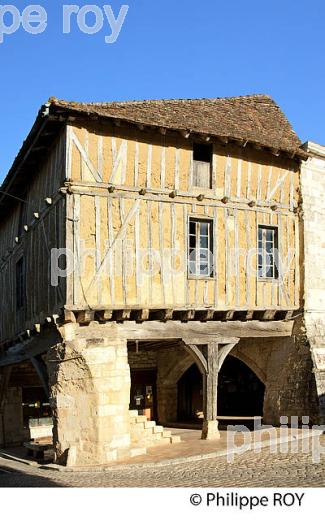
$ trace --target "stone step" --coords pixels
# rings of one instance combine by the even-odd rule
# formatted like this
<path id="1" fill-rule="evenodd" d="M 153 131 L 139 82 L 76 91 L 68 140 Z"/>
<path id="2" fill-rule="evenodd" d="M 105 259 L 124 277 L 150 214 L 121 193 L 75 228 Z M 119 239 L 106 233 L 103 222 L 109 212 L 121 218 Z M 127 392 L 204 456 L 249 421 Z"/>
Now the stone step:
<path id="1" fill-rule="evenodd" d="M 132 419 L 133 418 L 138 416 L 138 411 L 136 410 L 129 410 L 129 415 Z"/>
<path id="2" fill-rule="evenodd" d="M 156 422 L 154 421 L 146 421 L 144 425 L 145 429 L 148 429 L 156 427 Z"/>
<path id="3" fill-rule="evenodd" d="M 181 442 L 181 437 L 177 435 L 172 435 L 170 438 L 170 443 L 172 444 L 176 444 Z"/>
<path id="4" fill-rule="evenodd" d="M 140 415 L 136 416 L 136 423 L 146 423 L 147 421 L 147 417 L 142 415 L 143 416 L 138 416 Z"/>
<path id="5" fill-rule="evenodd" d="M 163 431 L 164 431 L 162 426 L 160 426 L 156 425 L 153 429 L 153 432 L 156 433 L 163 433 Z"/>
<path id="6" fill-rule="evenodd" d="M 162 436 L 165 438 L 170 438 L 172 435 L 171 431 L 165 430 L 163 430 L 163 432 Z"/>
<path id="7" fill-rule="evenodd" d="M 155 447 L 157 446 L 166 445 L 170 445 L 170 438 L 168 438 L 160 437 L 159 439 L 155 439 L 151 446 Z"/>
<path id="8" fill-rule="evenodd" d="M 133 417 L 130 421 L 130 424 L 133 430 L 138 431 L 143 431 L 145 428 L 145 423 L 144 421 L 138 422 L 136 419 L 134 423 L 133 421 Z"/>

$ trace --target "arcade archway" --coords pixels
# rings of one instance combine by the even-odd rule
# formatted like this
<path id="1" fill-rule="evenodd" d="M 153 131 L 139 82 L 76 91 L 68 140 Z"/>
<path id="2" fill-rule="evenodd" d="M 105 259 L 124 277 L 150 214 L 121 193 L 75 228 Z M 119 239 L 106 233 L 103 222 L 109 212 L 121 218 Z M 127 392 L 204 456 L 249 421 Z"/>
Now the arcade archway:
<path id="1" fill-rule="evenodd" d="M 223 364 L 218 376 L 218 406 L 217 411 L 219 417 L 232 418 L 251 418 L 255 416 L 263 416 L 263 409 L 265 386 L 253 371 L 242 361 L 230 355 L 228 355 Z M 199 422 L 203 417 L 203 380 L 201 372 L 194 362 L 183 374 L 179 379 L 177 383 L 177 420 L 184 422 Z"/>

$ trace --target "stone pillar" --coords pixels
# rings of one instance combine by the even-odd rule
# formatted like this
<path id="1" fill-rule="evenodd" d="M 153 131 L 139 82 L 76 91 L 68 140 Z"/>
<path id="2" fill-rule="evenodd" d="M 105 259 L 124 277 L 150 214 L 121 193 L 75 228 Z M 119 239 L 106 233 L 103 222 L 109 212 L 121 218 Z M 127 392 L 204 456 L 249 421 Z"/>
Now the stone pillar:
<path id="1" fill-rule="evenodd" d="M 127 342 L 104 326 L 96 326 L 79 327 L 75 324 L 66 324 L 63 331 L 64 342 L 52 348 L 47 360 L 54 425 L 53 433 L 57 462 L 71 466 L 102 464 L 128 456 L 130 443 L 129 401 L 130 397 L 130 372 L 127 355 Z"/>
<path id="2" fill-rule="evenodd" d="M 3 407 L 0 414 L 0 445 L 7 447 L 14 446 L 20 446 L 25 441 L 29 439 L 29 431 L 26 427 L 24 430 L 23 418 L 22 395 L 22 389 L 19 387 L 8 387 L 6 391 Z"/>
<path id="3" fill-rule="evenodd" d="M 202 439 L 207 440 L 216 440 L 220 438 L 220 433 L 218 428 L 217 413 L 217 398 L 218 376 L 218 372 L 219 368 L 218 363 L 218 344 L 214 342 L 209 343 L 207 348 L 208 366 L 207 374 L 203 378 L 204 384 L 203 386 L 204 398 L 203 402 L 204 406 L 204 419 L 202 433 Z"/>

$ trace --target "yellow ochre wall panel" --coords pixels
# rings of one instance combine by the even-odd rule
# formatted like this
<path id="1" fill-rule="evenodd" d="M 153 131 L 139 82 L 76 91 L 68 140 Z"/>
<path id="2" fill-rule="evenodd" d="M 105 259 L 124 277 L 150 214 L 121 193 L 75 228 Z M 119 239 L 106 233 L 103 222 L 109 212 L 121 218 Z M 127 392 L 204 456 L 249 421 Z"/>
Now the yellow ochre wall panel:
<path id="1" fill-rule="evenodd" d="M 294 210 L 299 205 L 298 166 L 292 161 L 247 147 L 241 149 L 233 145 L 213 144 L 213 181 L 210 190 L 191 186 L 192 158 L 192 141 L 177 135 L 161 135 L 137 129 L 95 124 L 88 128 L 70 127 L 71 151 L 71 169 L 68 173 L 76 197 L 80 197 L 80 222 L 74 231 L 91 246 L 99 249 L 93 266 L 87 258 L 81 290 L 70 303 L 77 306 L 83 302 L 85 286 L 90 288 L 85 300 L 93 306 L 112 307 L 130 306 L 163 307 L 213 307 L 218 309 L 295 308 L 299 306 L 295 285 L 297 278 L 295 252 L 289 269 L 281 279 L 273 282 L 257 280 L 257 228 L 259 224 L 278 226 L 280 254 L 285 258 L 298 242 L 296 222 L 298 218 Z M 189 216 L 212 219 L 214 229 L 213 253 L 216 273 L 208 279 L 193 279 L 187 275 L 187 226 Z M 95 284 L 91 282 L 104 259 L 108 263 Z M 204 194 L 204 200 L 198 200 L 198 193 Z M 171 190 L 177 190 L 172 199 Z"/>

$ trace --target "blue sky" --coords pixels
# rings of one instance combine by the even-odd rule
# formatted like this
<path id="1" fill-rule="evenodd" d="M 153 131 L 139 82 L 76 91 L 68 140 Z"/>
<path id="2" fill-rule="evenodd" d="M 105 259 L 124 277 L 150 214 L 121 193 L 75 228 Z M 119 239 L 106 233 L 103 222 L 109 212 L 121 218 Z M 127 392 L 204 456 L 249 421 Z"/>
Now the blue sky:
<path id="1" fill-rule="evenodd" d="M 101 101 L 154 98 L 220 97 L 258 93 L 269 93 L 280 104 L 302 140 L 311 139 L 324 144 L 325 100 L 324 36 L 325 2 L 321 0 L 268 0 L 234 0 L 186 0 L 105 0 L 97 1 L 97 7 L 110 3 L 116 16 L 122 4 L 129 4 L 129 10 L 116 44 L 106 44 L 104 38 L 110 31 L 106 20 L 102 31 L 95 35 L 82 34 L 73 17 L 70 34 L 62 34 L 62 6 L 69 1 L 37 1 L 10 0 L 7 2 L 22 11 L 29 3 L 38 3 L 46 9 L 48 16 L 48 27 L 42 35 L 30 35 L 21 28 L 16 33 L 4 37 L 4 42 L 0 46 L 0 100 L 1 106 L 0 129 L 0 181 L 3 179 L 29 130 L 41 104 L 51 96 L 72 100 Z M 73 0 L 79 7 L 93 2 Z"/>

